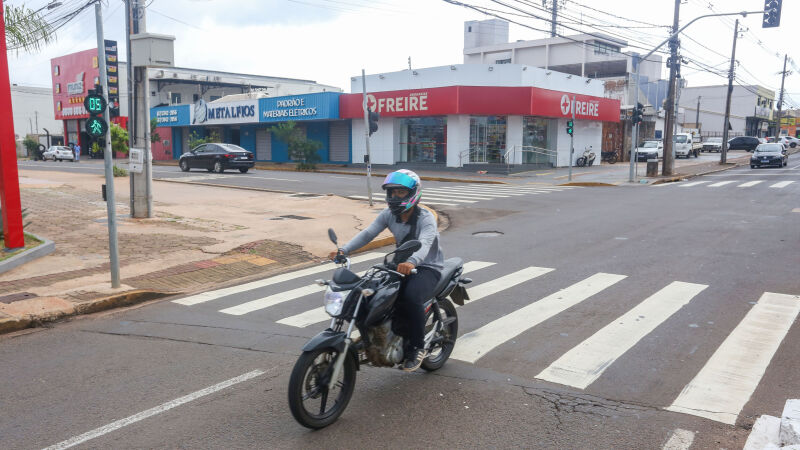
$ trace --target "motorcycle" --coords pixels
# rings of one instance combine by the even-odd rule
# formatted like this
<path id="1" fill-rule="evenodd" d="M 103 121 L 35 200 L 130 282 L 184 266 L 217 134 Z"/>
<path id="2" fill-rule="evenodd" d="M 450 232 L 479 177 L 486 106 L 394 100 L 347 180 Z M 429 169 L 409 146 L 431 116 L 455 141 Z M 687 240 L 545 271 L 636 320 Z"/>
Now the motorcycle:
<path id="1" fill-rule="evenodd" d="M 576 162 L 576 166 L 582 167 L 587 165 L 590 166 L 592 165 L 595 159 L 595 154 L 592 150 L 592 146 L 588 146 L 581 157 L 577 158 Z"/>
<path id="2" fill-rule="evenodd" d="M 385 256 L 382 264 L 374 265 L 361 276 L 350 270 L 350 259 L 344 256 L 340 248 L 334 262 L 340 265 L 334 272 L 332 280 L 315 280 L 318 285 L 327 287 L 323 300 L 324 309 L 332 318 L 329 327 L 307 342 L 290 375 L 288 394 L 289 407 L 294 418 L 303 426 L 314 429 L 326 427 L 337 420 L 348 404 L 354 391 L 357 371 L 366 364 L 378 367 L 393 367 L 402 364 L 408 343 L 407 326 L 395 316 L 398 295 L 404 275 L 396 271 L 398 264 L 404 261 L 422 246 L 418 240 L 409 240 Z M 421 364 L 425 371 L 435 371 L 443 366 L 452 352 L 457 338 L 458 320 L 454 304 L 446 297 L 451 297 L 456 304 L 461 305 L 469 298 L 464 286 L 473 280 L 462 276 L 464 263 L 459 257 L 445 260 L 434 296 L 425 303 L 426 321 L 424 343 L 429 355 Z M 329 239 L 337 246 L 337 239 L 334 230 L 328 229 Z"/>
<path id="3" fill-rule="evenodd" d="M 618 155 L 617 151 L 601 151 L 601 161 L 603 162 L 607 162 L 610 164 L 615 164 L 618 160 Z"/>

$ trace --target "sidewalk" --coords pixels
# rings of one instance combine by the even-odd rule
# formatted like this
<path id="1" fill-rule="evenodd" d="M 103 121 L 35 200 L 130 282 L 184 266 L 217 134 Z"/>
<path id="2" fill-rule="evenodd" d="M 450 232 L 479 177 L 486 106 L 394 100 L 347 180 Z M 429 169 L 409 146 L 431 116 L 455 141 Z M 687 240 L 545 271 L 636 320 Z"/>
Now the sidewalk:
<path id="1" fill-rule="evenodd" d="M 129 215 L 128 177 L 115 179 L 120 269 L 123 286 L 111 290 L 110 283 L 106 206 L 101 197 L 102 175 L 21 170 L 20 175 L 22 206 L 28 210 L 28 231 L 55 241 L 55 252 L 0 275 L 0 334 L 72 315 L 100 310 L 172 294 L 194 292 L 252 278 L 261 278 L 297 267 L 321 262 L 334 247 L 328 239 L 327 229 L 332 226 L 344 243 L 370 223 L 382 205 L 371 208 L 364 203 L 330 195 L 307 196 L 168 183 L 154 182 L 154 218 L 133 220 Z M 375 246 L 393 243 L 387 230 Z"/>

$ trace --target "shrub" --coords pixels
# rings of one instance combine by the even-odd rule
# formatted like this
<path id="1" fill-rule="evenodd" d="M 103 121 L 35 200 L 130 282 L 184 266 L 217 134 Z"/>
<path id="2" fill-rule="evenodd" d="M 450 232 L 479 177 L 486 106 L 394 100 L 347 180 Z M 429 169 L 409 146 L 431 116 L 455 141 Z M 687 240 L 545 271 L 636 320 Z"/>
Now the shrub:
<path id="1" fill-rule="evenodd" d="M 112 123 L 110 131 L 111 136 L 111 140 L 112 152 L 118 153 L 128 154 L 128 144 L 129 136 L 127 130 L 120 126 Z"/>
<path id="2" fill-rule="evenodd" d="M 121 177 L 126 176 L 128 175 L 128 171 L 126 169 L 118 167 L 119 166 L 114 165 L 112 169 L 113 171 L 113 176 L 116 177 Z"/>
<path id="3" fill-rule="evenodd" d="M 296 125 L 294 121 L 290 121 L 279 124 L 270 131 L 280 140 L 287 143 L 289 155 L 292 160 L 298 161 L 297 166 L 297 170 L 308 171 L 316 169 L 316 165 L 321 159 L 318 150 L 323 146 L 320 142 L 308 139 Z"/>

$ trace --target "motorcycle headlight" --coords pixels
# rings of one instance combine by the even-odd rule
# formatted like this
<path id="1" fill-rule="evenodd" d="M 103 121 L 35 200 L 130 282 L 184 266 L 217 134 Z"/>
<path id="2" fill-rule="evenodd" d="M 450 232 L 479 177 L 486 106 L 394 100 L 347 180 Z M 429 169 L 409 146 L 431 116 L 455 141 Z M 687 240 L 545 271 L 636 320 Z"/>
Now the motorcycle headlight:
<path id="1" fill-rule="evenodd" d="M 332 290 L 329 285 L 324 295 L 323 303 L 326 311 L 330 316 L 335 317 L 341 314 L 346 296 L 347 296 L 347 291 L 341 292 L 337 292 Z"/>

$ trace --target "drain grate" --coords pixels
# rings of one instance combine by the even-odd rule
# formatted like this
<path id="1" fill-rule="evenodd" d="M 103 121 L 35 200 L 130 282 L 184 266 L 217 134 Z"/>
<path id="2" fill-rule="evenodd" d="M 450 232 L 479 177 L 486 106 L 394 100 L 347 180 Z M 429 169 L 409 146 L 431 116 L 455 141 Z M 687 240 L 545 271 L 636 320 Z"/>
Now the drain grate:
<path id="1" fill-rule="evenodd" d="M 293 197 L 319 197 L 324 196 L 323 194 L 307 193 L 299 193 L 295 194 L 291 194 L 288 196 Z"/>
<path id="2" fill-rule="evenodd" d="M 298 220 L 309 220 L 313 218 L 308 217 L 293 215 L 284 215 L 282 216 L 281 216 L 269 219 L 270 220 L 283 220 L 287 219 Z"/>
<path id="3" fill-rule="evenodd" d="M 504 233 L 499 231 L 478 231 L 480 232 L 475 232 L 474 231 L 473 236 L 478 237 L 495 237 L 504 235 Z"/>

